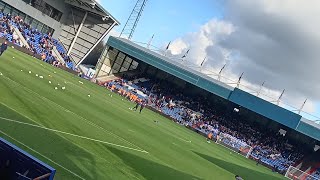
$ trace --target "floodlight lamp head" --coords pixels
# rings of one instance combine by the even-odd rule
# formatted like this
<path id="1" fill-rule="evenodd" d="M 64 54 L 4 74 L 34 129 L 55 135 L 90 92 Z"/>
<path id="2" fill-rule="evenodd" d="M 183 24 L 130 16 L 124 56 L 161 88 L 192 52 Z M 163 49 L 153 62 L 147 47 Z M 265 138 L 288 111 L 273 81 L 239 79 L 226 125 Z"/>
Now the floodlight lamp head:
<path id="1" fill-rule="evenodd" d="M 95 2 L 90 2 L 92 3 L 89 3 L 91 7 L 91 8 L 95 8 L 96 4 Z"/>
<path id="2" fill-rule="evenodd" d="M 103 19 L 101 20 L 105 21 L 109 19 L 111 17 L 108 15 L 101 18 Z"/>

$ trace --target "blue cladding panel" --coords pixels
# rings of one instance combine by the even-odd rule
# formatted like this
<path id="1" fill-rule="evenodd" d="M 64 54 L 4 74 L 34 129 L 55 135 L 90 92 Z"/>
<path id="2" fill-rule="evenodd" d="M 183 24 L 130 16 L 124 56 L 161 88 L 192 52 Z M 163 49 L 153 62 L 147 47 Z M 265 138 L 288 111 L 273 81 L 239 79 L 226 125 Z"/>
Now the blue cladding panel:
<path id="1" fill-rule="evenodd" d="M 300 133 L 306 134 L 306 135 L 318 140 L 319 142 L 320 140 L 320 130 L 316 127 L 312 125 L 305 122 L 301 121 L 298 126 L 297 129 L 297 131 L 302 132 Z"/>
<path id="2" fill-rule="evenodd" d="M 262 99 L 236 88 L 232 93 L 229 99 L 231 101 L 237 104 L 257 113 L 270 119 L 294 129 L 296 128 L 301 118 L 301 116 L 290 111 L 280 107 Z"/>
<path id="3" fill-rule="evenodd" d="M 210 92 L 226 99 L 228 98 L 233 89 L 227 88 L 191 72 L 160 58 L 140 48 L 135 47 L 128 43 L 118 39 L 114 37 L 109 37 L 107 44 L 125 53 L 157 68 L 161 70 L 171 74 L 179 78 L 197 86 Z"/>
<path id="4" fill-rule="evenodd" d="M 226 99 L 228 99 L 228 98 L 232 91 L 227 89 L 226 88 L 215 83 L 211 81 L 205 80 L 207 79 L 202 79 L 200 78 L 196 85 L 208 91 L 214 93 L 212 94 L 216 94 Z"/>

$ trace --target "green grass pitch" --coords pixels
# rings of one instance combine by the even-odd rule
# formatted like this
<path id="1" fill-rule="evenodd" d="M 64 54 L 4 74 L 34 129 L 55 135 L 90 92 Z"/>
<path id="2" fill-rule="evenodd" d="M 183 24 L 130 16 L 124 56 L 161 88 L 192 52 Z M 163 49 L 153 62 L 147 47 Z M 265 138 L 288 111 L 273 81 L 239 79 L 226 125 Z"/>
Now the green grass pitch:
<path id="1" fill-rule="evenodd" d="M 237 173 L 247 180 L 285 179 L 284 177 L 262 166 L 256 166 L 254 162 L 213 143 L 208 144 L 203 137 L 173 122 L 158 114 L 145 108 L 142 114 L 128 110 L 135 105 L 103 88 L 42 62 L 11 48 L 0 57 L 0 136 L 15 144 L 26 151 L 57 169 L 55 180 L 72 180 L 83 179 L 102 180 L 113 179 L 117 180 L 128 179 L 145 179 L 174 180 L 203 179 L 232 180 Z M 157 119 L 160 123 L 153 123 Z"/>

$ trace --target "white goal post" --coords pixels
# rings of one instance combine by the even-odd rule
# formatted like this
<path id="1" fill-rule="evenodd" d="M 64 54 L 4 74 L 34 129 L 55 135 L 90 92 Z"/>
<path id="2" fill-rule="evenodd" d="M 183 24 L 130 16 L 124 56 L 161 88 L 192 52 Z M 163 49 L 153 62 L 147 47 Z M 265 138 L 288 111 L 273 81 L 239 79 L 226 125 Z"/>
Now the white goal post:
<path id="1" fill-rule="evenodd" d="M 290 166 L 287 171 L 285 175 L 285 177 L 286 177 L 292 180 L 320 180 L 320 179 L 305 172 L 295 167 L 291 166 Z"/>

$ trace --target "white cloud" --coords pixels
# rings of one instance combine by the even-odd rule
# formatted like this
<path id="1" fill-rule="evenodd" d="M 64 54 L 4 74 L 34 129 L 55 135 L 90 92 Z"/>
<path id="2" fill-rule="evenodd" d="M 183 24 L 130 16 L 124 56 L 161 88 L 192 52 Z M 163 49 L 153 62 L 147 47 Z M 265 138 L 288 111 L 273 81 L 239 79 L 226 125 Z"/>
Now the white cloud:
<path id="1" fill-rule="evenodd" d="M 234 30 L 234 27 L 229 23 L 224 21 L 220 21 L 213 19 L 207 23 L 202 26 L 198 32 L 190 33 L 181 38 L 179 38 L 172 42 L 169 49 L 173 55 L 181 54 L 185 52 L 187 49 L 191 49 L 187 59 L 192 59 L 194 64 L 200 64 L 206 55 L 208 59 L 212 59 L 211 54 L 207 54 L 206 49 L 207 47 L 216 45 L 219 41 L 223 40 L 226 36 L 231 34 Z M 219 55 L 221 59 L 224 55 L 225 56 L 223 48 L 219 47 L 220 49 L 216 51 L 215 56 Z"/>
<path id="2" fill-rule="evenodd" d="M 188 45 L 181 39 L 176 39 L 176 40 L 172 42 L 169 46 L 169 51 L 170 51 L 172 55 L 176 55 L 181 54 L 187 49 Z"/>
<path id="3" fill-rule="evenodd" d="M 318 19 L 320 16 L 320 1 L 316 0 L 311 0 L 307 3 L 302 0 L 258 0 L 254 1 L 242 0 L 226 0 L 225 9 L 225 18 L 222 20 L 213 19 L 202 26 L 197 32 L 189 33 L 179 38 L 173 42 L 170 48 L 172 54 L 181 54 L 186 49 L 191 49 L 187 61 L 194 64 L 200 64 L 205 56 L 209 57 L 204 67 L 216 72 L 226 63 L 228 64 L 223 75 L 235 80 L 244 71 L 244 75 L 242 83 L 255 89 L 259 89 L 260 84 L 266 80 L 266 86 L 263 91 L 274 99 L 281 94 L 282 89 L 286 89 L 285 95 L 282 99 L 296 107 L 300 107 L 306 97 L 309 99 L 304 109 L 309 112 L 316 112 L 315 104 L 319 102 L 320 98 L 320 72 L 318 68 L 320 67 L 320 35 Z M 231 54 L 229 60 L 227 60 L 228 54 Z"/>

